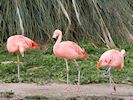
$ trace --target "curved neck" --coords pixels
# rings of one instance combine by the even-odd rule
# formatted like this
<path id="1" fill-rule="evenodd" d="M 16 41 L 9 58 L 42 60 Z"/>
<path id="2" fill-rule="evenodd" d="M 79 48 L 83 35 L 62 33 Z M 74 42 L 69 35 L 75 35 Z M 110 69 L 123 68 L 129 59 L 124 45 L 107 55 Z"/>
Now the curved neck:
<path id="1" fill-rule="evenodd" d="M 60 43 L 62 39 L 62 33 L 60 33 L 56 42 L 55 45 Z"/>

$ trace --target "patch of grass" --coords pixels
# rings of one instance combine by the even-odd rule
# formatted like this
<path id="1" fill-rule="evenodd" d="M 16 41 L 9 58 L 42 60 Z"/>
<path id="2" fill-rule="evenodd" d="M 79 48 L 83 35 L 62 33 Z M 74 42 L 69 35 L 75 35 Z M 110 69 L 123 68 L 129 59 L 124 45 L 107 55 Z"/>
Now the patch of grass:
<path id="1" fill-rule="evenodd" d="M 35 95 L 37 96 L 28 96 L 24 97 L 24 100 L 49 100 L 49 98 L 45 96 L 39 95 Z"/>
<path id="2" fill-rule="evenodd" d="M 0 97 L 8 98 L 12 98 L 14 96 L 14 92 L 10 91 L 5 91 L 7 92 L 0 92 Z"/>
<path id="3" fill-rule="evenodd" d="M 20 61 L 23 62 L 20 66 L 20 73 L 22 82 L 34 82 L 40 84 L 46 83 L 49 82 L 65 82 L 66 84 L 66 70 L 65 61 L 61 58 L 57 58 L 53 55 L 52 51 L 52 47 L 50 47 L 48 51 L 49 52 L 43 53 L 45 51 L 38 50 L 34 50 L 26 51 L 25 54 L 25 58 L 22 58 L 20 55 Z M 81 84 L 94 83 L 101 83 L 110 81 L 105 77 L 104 72 L 105 74 L 105 69 L 101 69 L 99 72 L 99 76 L 98 74 L 95 67 L 100 56 L 103 52 L 107 50 L 107 48 L 99 48 L 95 49 L 94 46 L 88 43 L 81 43 L 80 46 L 86 50 L 89 54 L 89 58 L 86 60 L 81 59 L 77 59 L 77 61 L 81 67 Z M 125 65 L 123 69 L 122 70 L 112 69 L 112 72 L 114 80 L 117 83 L 124 83 L 133 84 L 133 52 L 133 45 L 131 44 L 129 44 L 122 47 L 127 50 L 127 55 L 125 59 Z M 10 64 L 0 64 L 0 81 L 3 82 L 18 82 L 17 77 L 17 64 L 12 63 Z M 69 79 L 72 84 L 77 84 L 77 79 L 78 71 L 77 67 L 74 63 L 73 60 L 68 60 L 69 68 Z M 10 54 L 6 51 L 2 51 L 4 52 L 0 52 L 0 62 L 11 61 L 16 61 L 16 54 Z M 0 48 L 1 51 L 3 49 L 1 48 Z"/>

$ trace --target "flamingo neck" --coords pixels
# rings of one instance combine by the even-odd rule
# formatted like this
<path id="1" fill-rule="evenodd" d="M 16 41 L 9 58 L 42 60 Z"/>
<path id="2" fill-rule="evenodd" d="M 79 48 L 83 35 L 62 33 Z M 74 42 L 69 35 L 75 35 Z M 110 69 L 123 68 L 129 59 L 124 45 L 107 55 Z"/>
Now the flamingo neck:
<path id="1" fill-rule="evenodd" d="M 61 43 L 62 39 L 62 33 L 60 33 L 57 40 L 55 44 L 56 45 L 60 43 Z"/>

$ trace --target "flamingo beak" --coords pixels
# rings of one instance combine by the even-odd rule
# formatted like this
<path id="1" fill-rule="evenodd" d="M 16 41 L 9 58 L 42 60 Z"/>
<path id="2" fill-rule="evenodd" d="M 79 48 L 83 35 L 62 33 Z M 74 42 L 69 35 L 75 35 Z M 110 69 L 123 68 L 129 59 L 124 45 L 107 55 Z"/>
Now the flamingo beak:
<path id="1" fill-rule="evenodd" d="M 54 41 L 56 41 L 56 38 L 53 38 Z"/>

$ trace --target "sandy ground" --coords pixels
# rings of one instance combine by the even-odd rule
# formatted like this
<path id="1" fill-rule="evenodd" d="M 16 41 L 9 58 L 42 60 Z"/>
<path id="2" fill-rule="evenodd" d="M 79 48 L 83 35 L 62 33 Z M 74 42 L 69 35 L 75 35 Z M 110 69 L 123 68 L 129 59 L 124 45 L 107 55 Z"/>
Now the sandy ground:
<path id="1" fill-rule="evenodd" d="M 82 98 L 91 97 L 108 97 L 113 98 L 117 97 L 122 99 L 93 99 L 96 100 L 133 100 L 133 86 L 122 84 L 117 84 L 117 93 L 113 95 L 110 94 L 111 91 L 108 84 L 93 84 L 81 85 L 80 93 L 77 92 L 77 86 L 75 85 L 69 85 L 69 89 L 68 92 L 64 89 L 68 86 L 66 84 L 56 83 L 51 83 L 43 85 L 39 85 L 32 83 L 34 84 L 22 83 L 1 83 L 0 86 L 0 92 L 6 92 L 11 91 L 15 93 L 14 99 L 13 98 L 9 100 L 13 100 L 16 99 L 16 100 L 20 100 L 20 98 L 24 98 L 26 96 L 32 96 L 41 95 L 55 99 L 61 99 L 63 100 L 69 97 L 78 97 L 78 99 L 72 99 L 75 100 L 87 100 Z M 92 99 L 86 99 L 89 100 L 94 100 Z M 2 100 L 1 98 L 0 100 Z M 7 100 L 8 99 L 4 99 Z"/>

